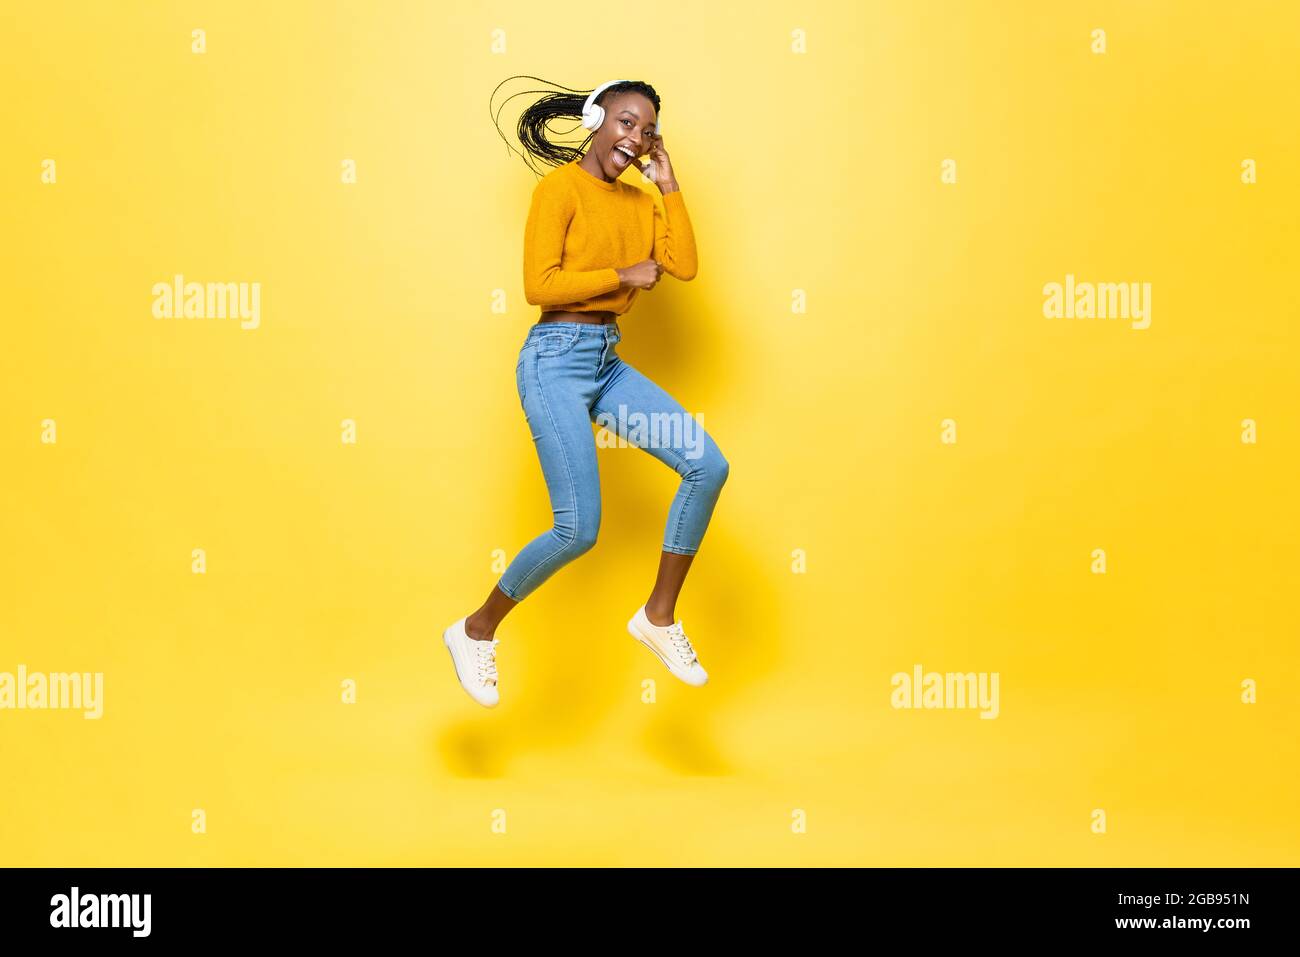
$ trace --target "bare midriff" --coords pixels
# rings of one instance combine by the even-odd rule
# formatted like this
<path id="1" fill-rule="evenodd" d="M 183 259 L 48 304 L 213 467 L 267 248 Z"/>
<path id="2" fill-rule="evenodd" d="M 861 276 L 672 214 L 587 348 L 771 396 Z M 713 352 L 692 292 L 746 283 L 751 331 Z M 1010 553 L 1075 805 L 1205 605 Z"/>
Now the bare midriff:
<path id="1" fill-rule="evenodd" d="M 592 324 L 605 324 L 616 321 L 616 314 L 612 311 L 586 311 L 582 312 L 560 311 L 544 311 L 538 320 L 539 323 L 552 322 L 578 322 Z"/>

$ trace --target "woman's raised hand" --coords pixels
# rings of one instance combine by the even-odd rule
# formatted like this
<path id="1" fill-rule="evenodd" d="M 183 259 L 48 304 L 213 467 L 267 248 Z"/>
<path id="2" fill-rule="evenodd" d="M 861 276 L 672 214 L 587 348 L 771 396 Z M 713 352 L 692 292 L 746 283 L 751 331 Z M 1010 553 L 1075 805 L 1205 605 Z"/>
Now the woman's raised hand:
<path id="1" fill-rule="evenodd" d="M 646 154 L 651 162 L 644 165 L 637 160 L 637 165 L 643 175 L 658 185 L 662 191 L 666 192 L 678 189 L 669 157 L 661 135 L 650 133 Z"/>

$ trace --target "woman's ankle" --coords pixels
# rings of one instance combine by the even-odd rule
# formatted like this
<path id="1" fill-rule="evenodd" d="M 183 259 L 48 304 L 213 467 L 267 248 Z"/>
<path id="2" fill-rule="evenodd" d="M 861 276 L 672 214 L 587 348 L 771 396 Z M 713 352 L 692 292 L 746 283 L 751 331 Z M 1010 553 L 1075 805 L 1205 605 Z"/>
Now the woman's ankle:
<path id="1" fill-rule="evenodd" d="M 490 628 L 477 617 L 477 612 L 465 618 L 465 632 L 472 640 L 490 640 L 494 637 L 495 629 Z"/>
<path id="2" fill-rule="evenodd" d="M 658 627 L 667 627 L 675 622 L 675 610 L 672 608 L 662 609 L 648 602 L 645 605 L 645 613 L 647 618 L 650 622 Z"/>

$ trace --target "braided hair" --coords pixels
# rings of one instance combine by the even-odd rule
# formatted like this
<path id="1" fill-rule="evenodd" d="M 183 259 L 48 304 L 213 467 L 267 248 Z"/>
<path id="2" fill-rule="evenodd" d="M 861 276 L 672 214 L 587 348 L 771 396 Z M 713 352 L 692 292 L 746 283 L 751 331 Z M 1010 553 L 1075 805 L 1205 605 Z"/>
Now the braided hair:
<path id="1" fill-rule="evenodd" d="M 534 160 L 554 168 L 581 157 L 595 132 L 586 130 L 581 124 L 583 105 L 592 90 L 573 90 L 534 76 L 516 75 L 499 83 L 490 97 L 490 113 L 495 126 L 510 151 L 515 151 L 500 127 L 499 116 L 506 103 L 517 97 L 540 93 L 545 94 L 524 109 L 519 118 L 516 133 L 523 150 L 519 155 L 535 174 L 542 175 Z M 628 92 L 643 94 L 654 106 L 657 114 L 660 108 L 660 99 L 654 88 L 645 82 L 632 80 L 615 83 L 601 92 L 594 103 L 604 106 L 612 96 Z M 517 78 L 537 80 L 561 91 L 528 89 L 513 94 L 502 102 L 501 107 L 493 111 L 492 102 L 503 84 Z M 550 133 L 558 133 L 562 138 L 571 134 L 586 134 L 577 145 L 551 139 Z M 577 119 L 572 127 L 555 131 L 549 128 L 553 120 Z"/>

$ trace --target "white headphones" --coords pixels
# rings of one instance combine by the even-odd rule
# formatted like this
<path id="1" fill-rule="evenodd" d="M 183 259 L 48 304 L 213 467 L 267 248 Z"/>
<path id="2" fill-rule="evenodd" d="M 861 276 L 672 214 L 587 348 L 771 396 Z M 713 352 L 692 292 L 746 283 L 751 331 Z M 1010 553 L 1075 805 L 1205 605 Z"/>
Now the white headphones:
<path id="1" fill-rule="evenodd" d="M 583 106 L 581 126 L 590 130 L 598 130 L 605 120 L 605 111 L 603 107 L 594 103 L 595 100 L 603 90 L 618 83 L 627 82 L 626 80 L 614 80 L 601 84 L 589 95 Z M 655 131 L 657 135 L 662 133 L 662 125 L 657 116 Z"/>

